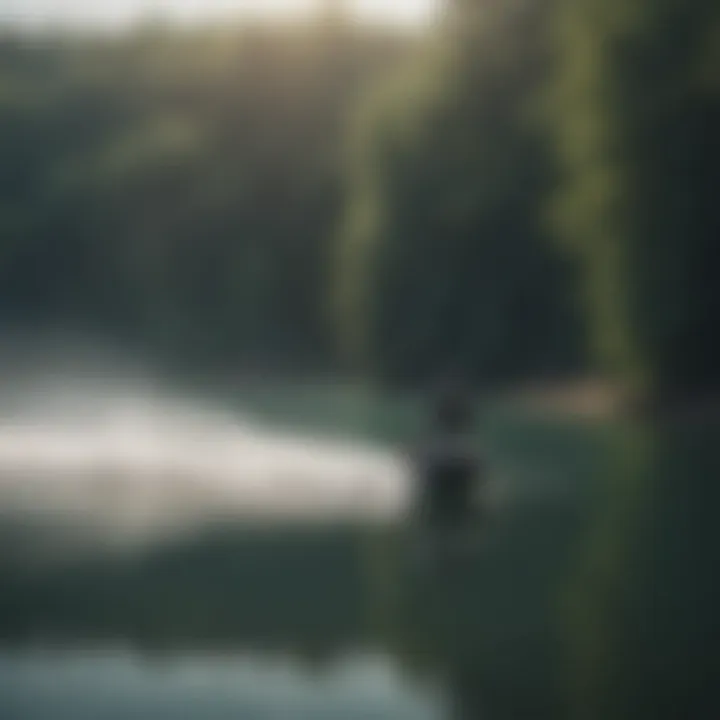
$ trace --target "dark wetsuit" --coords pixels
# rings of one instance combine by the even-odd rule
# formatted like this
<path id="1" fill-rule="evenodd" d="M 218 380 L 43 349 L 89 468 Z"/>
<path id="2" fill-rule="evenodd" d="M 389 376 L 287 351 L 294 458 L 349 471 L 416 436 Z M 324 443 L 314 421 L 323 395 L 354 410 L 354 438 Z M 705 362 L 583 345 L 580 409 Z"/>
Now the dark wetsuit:
<path id="1" fill-rule="evenodd" d="M 435 526 L 455 526 L 473 518 L 475 511 L 474 500 L 477 487 L 481 474 L 481 462 L 470 441 L 458 434 L 443 434 L 437 436 L 427 443 L 418 455 L 416 472 L 419 484 L 421 516 Z"/>

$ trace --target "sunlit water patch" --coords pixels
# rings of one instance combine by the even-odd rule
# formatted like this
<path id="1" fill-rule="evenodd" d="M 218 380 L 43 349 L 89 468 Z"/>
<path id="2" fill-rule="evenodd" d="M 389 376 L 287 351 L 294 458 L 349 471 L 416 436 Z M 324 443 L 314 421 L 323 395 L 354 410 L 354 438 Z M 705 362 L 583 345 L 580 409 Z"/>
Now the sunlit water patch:
<path id="1" fill-rule="evenodd" d="M 7 402 L 0 423 L 0 508 L 6 515 L 39 517 L 54 521 L 70 521 L 75 530 L 99 532 L 106 538 L 134 540 L 186 528 L 208 520 L 383 520 L 397 516 L 407 504 L 408 482 L 402 458 L 391 451 L 366 444 L 262 428 L 258 421 L 196 401 L 184 400 L 150 386 L 131 387 L 56 379 L 27 386 L 12 402 Z"/>
<path id="2" fill-rule="evenodd" d="M 193 720 L 268 719 L 357 720 L 368 718 L 379 720 L 438 720 L 443 717 L 443 703 L 440 694 L 405 677 L 393 664 L 381 657 L 369 656 L 351 658 L 328 669 L 312 669 L 287 659 L 247 657 L 190 657 L 151 662 L 123 652 L 73 654 L 46 652 L 0 654 L 0 716 L 6 720 L 110 720 L 132 718 L 136 720 L 159 720 L 185 718 Z"/>

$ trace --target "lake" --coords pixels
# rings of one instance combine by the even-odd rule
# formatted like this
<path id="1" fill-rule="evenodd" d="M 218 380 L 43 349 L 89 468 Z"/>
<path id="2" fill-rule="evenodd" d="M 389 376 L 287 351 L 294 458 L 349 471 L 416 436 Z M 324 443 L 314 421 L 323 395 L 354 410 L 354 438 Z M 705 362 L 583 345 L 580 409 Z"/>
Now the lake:
<path id="1" fill-rule="evenodd" d="M 404 511 L 410 487 L 402 452 L 419 428 L 418 407 L 345 386 L 248 388 L 220 402 L 127 390 L 79 395 L 78 388 L 43 394 L 45 407 L 17 407 L 0 429 L 0 492 L 3 541 L 0 559 L 0 718 L 304 718 L 664 718 L 717 716 L 714 687 L 720 594 L 716 575 L 719 424 L 707 420 L 643 423 L 594 423 L 531 416 L 497 407 L 488 408 L 478 426 L 478 443 L 486 453 L 497 492 L 496 513 L 478 532 L 479 547 L 458 561 L 418 571 Z"/>

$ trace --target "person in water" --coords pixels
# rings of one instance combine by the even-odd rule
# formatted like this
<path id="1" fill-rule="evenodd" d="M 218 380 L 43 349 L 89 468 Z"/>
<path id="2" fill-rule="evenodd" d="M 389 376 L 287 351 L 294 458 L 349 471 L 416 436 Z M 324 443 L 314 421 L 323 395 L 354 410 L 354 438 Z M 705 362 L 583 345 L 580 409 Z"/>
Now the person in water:
<path id="1" fill-rule="evenodd" d="M 453 382 L 443 387 L 437 397 L 432 409 L 429 435 L 419 450 L 416 460 L 421 521 L 435 531 L 456 533 L 467 528 L 477 517 L 477 499 L 483 477 L 483 464 L 477 451 L 472 432 L 475 420 L 472 393 L 459 382 Z"/>

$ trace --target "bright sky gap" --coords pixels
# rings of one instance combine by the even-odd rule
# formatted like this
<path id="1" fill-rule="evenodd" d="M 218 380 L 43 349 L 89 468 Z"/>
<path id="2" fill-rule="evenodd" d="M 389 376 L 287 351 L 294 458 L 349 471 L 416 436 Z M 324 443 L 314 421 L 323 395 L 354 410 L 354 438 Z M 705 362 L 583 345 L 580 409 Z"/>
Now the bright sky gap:
<path id="1" fill-rule="evenodd" d="M 154 16 L 185 21 L 202 21 L 228 17 L 245 17 L 274 19 L 300 18 L 311 16 L 330 3 L 326 0 L 0 0 L 0 22 L 34 26 L 61 25 L 97 25 L 106 26 L 121 25 L 145 17 Z M 360 20 L 412 26 L 420 26 L 430 23 L 435 15 L 440 0 L 346 0 L 350 12 Z"/>

